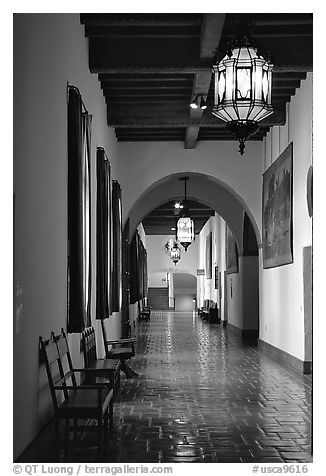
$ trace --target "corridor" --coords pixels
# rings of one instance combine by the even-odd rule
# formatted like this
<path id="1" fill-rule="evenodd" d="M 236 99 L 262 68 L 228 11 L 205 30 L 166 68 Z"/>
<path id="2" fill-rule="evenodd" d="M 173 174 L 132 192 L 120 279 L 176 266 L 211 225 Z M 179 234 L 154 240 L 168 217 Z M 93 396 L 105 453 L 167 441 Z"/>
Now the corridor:
<path id="1" fill-rule="evenodd" d="M 139 374 L 139 378 L 130 380 L 123 379 L 120 395 L 115 407 L 115 437 L 108 447 L 107 462 L 209 462 L 308 462 L 312 460 L 310 453 L 310 405 L 311 377 L 300 375 L 280 365 L 252 347 L 242 346 L 238 336 L 219 325 L 210 325 L 191 313 L 153 312 L 151 322 L 141 322 L 139 326 L 137 355 L 131 365 Z"/>

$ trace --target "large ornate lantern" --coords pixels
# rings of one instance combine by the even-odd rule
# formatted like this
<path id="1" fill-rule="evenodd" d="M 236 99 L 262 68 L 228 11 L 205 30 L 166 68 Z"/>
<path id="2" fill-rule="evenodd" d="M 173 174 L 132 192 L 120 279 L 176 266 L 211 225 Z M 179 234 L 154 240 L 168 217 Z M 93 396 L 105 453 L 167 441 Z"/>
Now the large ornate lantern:
<path id="1" fill-rule="evenodd" d="M 183 210 L 177 223 L 177 239 L 179 243 L 183 246 L 186 252 L 188 247 L 195 238 L 194 227 L 194 223 L 189 214 L 187 209 L 186 200 L 186 185 L 189 177 L 183 177 L 179 179 L 185 181 L 185 196 L 183 204 Z"/>
<path id="2" fill-rule="evenodd" d="M 214 105 L 212 114 L 228 123 L 227 126 L 240 142 L 239 151 L 243 155 L 246 140 L 259 130 L 258 122 L 264 119 L 273 112 L 271 101 L 272 64 L 263 57 L 247 33 L 241 33 L 230 45 L 226 55 L 218 64 L 213 66 L 214 80 Z"/>

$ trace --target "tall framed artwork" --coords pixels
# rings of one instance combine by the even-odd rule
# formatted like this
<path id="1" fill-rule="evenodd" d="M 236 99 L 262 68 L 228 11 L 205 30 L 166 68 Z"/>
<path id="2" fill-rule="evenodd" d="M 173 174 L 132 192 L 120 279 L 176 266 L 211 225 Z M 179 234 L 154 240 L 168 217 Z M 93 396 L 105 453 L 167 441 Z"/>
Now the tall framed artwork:
<path id="1" fill-rule="evenodd" d="M 226 270 L 227 274 L 239 273 L 238 258 L 238 252 L 236 242 L 233 234 L 229 227 L 227 225 L 226 230 Z"/>
<path id="2" fill-rule="evenodd" d="M 68 288 L 68 324 L 67 328 L 69 333 L 83 332 L 84 328 L 91 325 L 91 205 L 90 174 L 91 148 L 91 135 L 92 117 L 86 110 L 78 88 L 68 85 L 68 115 L 67 119 L 68 131 L 68 194 L 67 198 L 68 204 L 68 268 L 67 272 Z"/>
<path id="3" fill-rule="evenodd" d="M 212 279 L 212 232 L 210 232 L 206 237 L 206 262 L 205 266 L 206 272 L 206 278 L 208 279 Z"/>
<path id="4" fill-rule="evenodd" d="M 263 175 L 262 216 L 263 238 L 263 268 L 266 269 L 285 265 L 293 262 L 293 226 L 292 222 L 293 218 L 292 214 L 293 190 L 293 143 L 291 143 Z"/>
<path id="5" fill-rule="evenodd" d="M 111 279 L 110 270 L 111 228 L 112 229 L 110 212 L 111 202 L 112 199 L 110 193 L 111 169 L 107 155 L 102 147 L 97 147 L 96 161 L 97 183 L 97 193 L 96 226 L 97 226 L 96 237 L 96 319 L 103 319 L 108 318 L 110 314 L 110 301 L 109 284 Z"/>

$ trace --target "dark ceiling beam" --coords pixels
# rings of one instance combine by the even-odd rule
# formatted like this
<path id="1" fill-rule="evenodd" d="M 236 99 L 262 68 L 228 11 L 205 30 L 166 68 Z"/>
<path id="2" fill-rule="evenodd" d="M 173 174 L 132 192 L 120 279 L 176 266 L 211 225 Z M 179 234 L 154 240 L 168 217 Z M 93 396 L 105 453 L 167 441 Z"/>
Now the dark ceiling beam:
<path id="1" fill-rule="evenodd" d="M 139 97 L 146 98 L 147 96 L 151 97 L 152 94 L 157 94 L 159 96 L 163 98 L 166 97 L 181 97 L 189 95 L 186 90 L 185 91 L 183 87 L 181 91 L 174 92 L 170 90 L 164 90 L 159 94 L 155 91 L 156 92 L 152 93 L 151 90 L 146 91 L 148 92 L 142 91 L 138 93 L 138 89 L 134 90 L 135 89 L 125 90 L 123 91 L 118 93 L 112 94 L 112 90 L 104 90 L 104 94 L 109 98 L 122 97 L 129 97 L 127 98 Z"/>
<path id="2" fill-rule="evenodd" d="M 103 74 L 126 74 L 130 75 L 145 74 L 189 74 L 202 73 L 207 75 L 211 73 L 211 69 L 203 66 L 197 65 L 183 64 L 185 65 L 169 66 L 159 66 L 155 67 L 147 66 L 137 66 L 117 65 L 97 66 L 93 65 L 89 67 L 92 73 Z M 312 62 L 303 62 L 301 63 L 295 60 L 290 59 L 285 63 L 274 63 L 274 73 L 304 73 L 313 71 L 313 67 Z"/>
<path id="3" fill-rule="evenodd" d="M 225 14 L 204 14 L 203 21 L 200 48 L 200 60 L 209 60 L 212 64 L 218 47 L 225 19 Z M 202 71 L 195 74 L 193 83 L 192 96 L 201 95 L 207 98 L 212 76 L 211 68 L 209 71 Z M 192 126 L 187 127 L 185 138 L 185 149 L 190 149 L 195 148 L 196 143 L 199 132 L 199 126 Z M 203 110 L 198 109 L 196 110 L 190 108 L 189 112 L 190 120 L 200 120 L 203 114 Z"/>
<path id="4" fill-rule="evenodd" d="M 181 104 L 171 104 L 161 103 L 156 105 L 142 103 L 138 105 L 132 105 L 128 103 L 115 108 L 112 104 L 107 110 L 108 125 L 111 127 L 125 128 L 126 127 L 161 127 L 159 128 L 170 127 L 195 126 L 204 127 L 225 128 L 225 122 L 213 116 L 210 110 L 205 110 L 203 116 L 199 121 L 191 119 L 189 116 L 188 108 Z M 280 103 L 274 108 L 274 113 L 261 122 L 261 126 L 280 125 L 285 123 L 286 112 L 285 111 L 285 105 Z"/>
<path id="5" fill-rule="evenodd" d="M 306 79 L 306 73 L 304 72 L 280 72 L 274 71 L 273 74 L 273 80 L 279 82 L 277 81 L 302 80 Z"/>
<path id="6" fill-rule="evenodd" d="M 131 82 L 129 83 L 138 82 L 148 82 L 146 81 L 155 82 L 160 82 L 164 84 L 171 82 L 191 82 L 192 85 L 192 76 L 188 74 L 172 75 L 167 76 L 166 74 L 156 75 L 158 76 L 150 75 L 141 75 L 143 74 L 130 76 L 128 75 L 124 76 L 105 74 L 99 74 L 98 77 L 102 84 L 114 82 L 118 82 L 119 84 L 122 82 Z"/>
<path id="7" fill-rule="evenodd" d="M 299 63 L 295 61 L 292 61 L 290 65 L 289 62 L 286 64 L 278 63 L 280 64 L 274 64 L 274 68 L 273 72 L 277 73 L 278 72 L 286 72 L 284 73 L 291 72 L 298 72 L 304 73 L 313 71 L 313 66 L 312 62 L 307 63 L 303 62 L 304 63 Z"/>
<path id="8" fill-rule="evenodd" d="M 154 66 L 146 65 L 142 66 L 134 65 L 100 65 L 90 64 L 90 68 L 91 73 L 104 74 L 127 74 L 129 75 L 146 74 L 192 74 L 199 72 L 206 72 L 211 71 L 211 68 L 205 65 L 185 63 L 181 64 L 181 60 L 179 65 L 166 65 Z"/>
<path id="9" fill-rule="evenodd" d="M 133 13 L 129 14 L 119 14 L 88 13 L 80 15 L 80 20 L 82 24 L 99 26 L 116 26 L 121 27 L 144 26 L 142 27 L 151 26 L 193 26 L 200 25 L 201 23 L 202 14 L 177 13 L 171 14 L 167 13 L 151 14 L 153 13 L 137 14 Z"/>
<path id="10" fill-rule="evenodd" d="M 149 93 L 152 91 L 165 91 L 169 92 L 172 90 L 186 90 L 188 86 L 182 85 L 176 85 L 172 84 L 168 85 L 162 83 L 162 85 L 151 85 L 141 86 L 138 84 L 130 86 L 131 85 L 107 85 L 107 83 L 102 83 L 101 87 L 103 88 L 104 94 L 109 93 L 116 91 L 131 91 L 129 92 L 145 91 Z"/>
<path id="11" fill-rule="evenodd" d="M 130 27 L 123 30 L 120 28 L 113 29 L 112 27 L 102 26 L 85 26 L 85 37 L 109 38 L 113 39 L 130 38 L 130 39 L 137 38 L 144 38 L 148 39 L 155 38 L 173 38 L 177 39 L 184 38 L 193 38 L 200 37 L 200 32 L 196 30 L 190 31 L 187 29 L 177 29 L 174 27 L 168 27 L 168 29 L 164 29 L 154 27 L 150 30 L 147 28 L 141 31 L 130 28 Z"/>

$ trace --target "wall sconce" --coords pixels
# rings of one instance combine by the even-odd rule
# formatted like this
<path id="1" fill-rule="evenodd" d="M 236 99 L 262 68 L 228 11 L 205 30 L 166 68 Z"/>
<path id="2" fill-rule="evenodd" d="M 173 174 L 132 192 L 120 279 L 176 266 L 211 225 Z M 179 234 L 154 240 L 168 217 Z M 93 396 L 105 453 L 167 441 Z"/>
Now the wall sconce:
<path id="1" fill-rule="evenodd" d="M 207 107 L 206 101 L 204 99 L 203 95 L 198 95 L 194 97 L 190 104 L 190 107 L 193 109 L 198 109 L 205 110 Z"/>

